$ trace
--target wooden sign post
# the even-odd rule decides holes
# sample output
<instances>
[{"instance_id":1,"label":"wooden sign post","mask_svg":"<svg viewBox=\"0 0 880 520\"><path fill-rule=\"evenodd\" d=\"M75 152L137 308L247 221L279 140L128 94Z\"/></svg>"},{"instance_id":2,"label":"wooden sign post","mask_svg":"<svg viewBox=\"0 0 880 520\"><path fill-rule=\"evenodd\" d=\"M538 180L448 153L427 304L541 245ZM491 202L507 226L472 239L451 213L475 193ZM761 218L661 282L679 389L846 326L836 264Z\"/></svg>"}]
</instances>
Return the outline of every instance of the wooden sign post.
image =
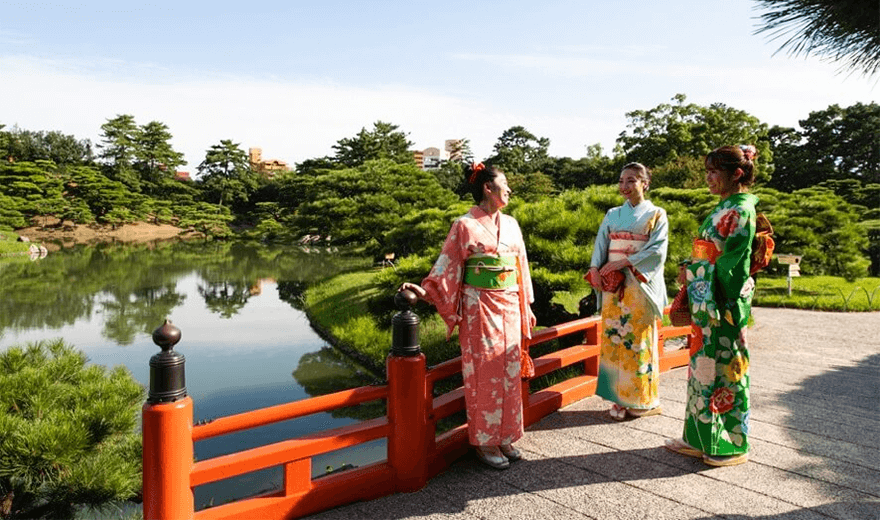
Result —
<instances>
[{"instance_id":1,"label":"wooden sign post","mask_svg":"<svg viewBox=\"0 0 880 520\"><path fill-rule=\"evenodd\" d=\"M778 254L777 259L780 264L788 265L788 274L787 278L788 286L788 296L790 297L792 293L792 278L796 276L800 276L799 267L802 257L799 255L794 255Z\"/></svg>"}]
</instances>

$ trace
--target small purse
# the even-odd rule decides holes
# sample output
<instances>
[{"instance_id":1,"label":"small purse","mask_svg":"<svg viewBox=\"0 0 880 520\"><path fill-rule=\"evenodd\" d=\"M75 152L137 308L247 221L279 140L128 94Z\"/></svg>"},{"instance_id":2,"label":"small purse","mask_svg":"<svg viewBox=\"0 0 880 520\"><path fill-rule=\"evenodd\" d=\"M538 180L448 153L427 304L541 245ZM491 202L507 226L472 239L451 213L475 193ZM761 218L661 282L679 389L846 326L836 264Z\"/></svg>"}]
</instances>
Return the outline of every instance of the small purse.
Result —
<instances>
[{"instance_id":1,"label":"small purse","mask_svg":"<svg viewBox=\"0 0 880 520\"><path fill-rule=\"evenodd\" d=\"M671 323L675 326L684 326L691 325L690 305L687 290L687 285L683 285L674 298L670 306L669 318Z\"/></svg>"}]
</instances>

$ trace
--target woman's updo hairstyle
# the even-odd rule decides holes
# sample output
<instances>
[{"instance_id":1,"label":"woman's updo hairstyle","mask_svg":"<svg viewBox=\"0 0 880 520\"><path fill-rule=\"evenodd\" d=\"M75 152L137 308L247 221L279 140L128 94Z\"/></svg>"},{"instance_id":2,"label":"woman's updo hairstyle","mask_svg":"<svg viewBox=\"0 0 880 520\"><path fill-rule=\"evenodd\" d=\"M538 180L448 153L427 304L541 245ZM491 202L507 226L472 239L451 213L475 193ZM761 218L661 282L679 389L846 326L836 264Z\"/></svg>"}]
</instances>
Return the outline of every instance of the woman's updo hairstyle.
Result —
<instances>
[{"instance_id":1,"label":"woman's updo hairstyle","mask_svg":"<svg viewBox=\"0 0 880 520\"><path fill-rule=\"evenodd\" d=\"M725 146L715 149L707 155L705 162L706 167L715 169L724 172L732 178L734 177L738 169L742 172L737 182L743 186L751 186L754 182L755 178L754 169L754 161L757 155L757 149L752 145L741 145L739 146Z\"/></svg>"},{"instance_id":2,"label":"woman's updo hairstyle","mask_svg":"<svg viewBox=\"0 0 880 520\"><path fill-rule=\"evenodd\" d=\"M651 177L650 172L647 167L640 163L636 162L632 162L627 164L622 168L621 173L628 170L637 173L638 177L646 183L646 191L650 185Z\"/></svg>"},{"instance_id":3,"label":"woman's updo hairstyle","mask_svg":"<svg viewBox=\"0 0 880 520\"><path fill-rule=\"evenodd\" d=\"M486 182L492 182L499 173L502 173L501 170L491 165L486 165L481 162L479 163L472 163L464 167L464 181L468 190L472 195L475 202L479 204L483 199L483 187Z\"/></svg>"}]
</instances>

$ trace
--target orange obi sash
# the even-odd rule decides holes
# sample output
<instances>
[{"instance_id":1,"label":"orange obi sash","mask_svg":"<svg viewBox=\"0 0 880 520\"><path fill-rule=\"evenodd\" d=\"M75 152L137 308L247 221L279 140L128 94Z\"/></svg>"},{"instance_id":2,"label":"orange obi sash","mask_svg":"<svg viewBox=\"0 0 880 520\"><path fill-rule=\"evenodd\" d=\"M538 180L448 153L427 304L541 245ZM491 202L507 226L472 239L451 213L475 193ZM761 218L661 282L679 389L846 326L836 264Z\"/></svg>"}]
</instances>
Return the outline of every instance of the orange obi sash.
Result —
<instances>
[{"instance_id":1,"label":"orange obi sash","mask_svg":"<svg viewBox=\"0 0 880 520\"><path fill-rule=\"evenodd\" d=\"M691 256L693 260L707 260L712 264L714 264L717 258L721 255L721 251L719 251L713 242L700 239L694 239Z\"/></svg>"}]
</instances>

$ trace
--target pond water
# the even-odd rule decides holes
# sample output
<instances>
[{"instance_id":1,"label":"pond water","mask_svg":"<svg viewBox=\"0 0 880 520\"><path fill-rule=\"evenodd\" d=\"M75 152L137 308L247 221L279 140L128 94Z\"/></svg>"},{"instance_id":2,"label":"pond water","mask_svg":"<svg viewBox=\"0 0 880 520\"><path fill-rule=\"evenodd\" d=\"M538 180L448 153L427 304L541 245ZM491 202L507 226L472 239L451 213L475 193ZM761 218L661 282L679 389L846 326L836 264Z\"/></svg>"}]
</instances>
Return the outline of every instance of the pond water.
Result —
<instances>
[{"instance_id":1,"label":"pond water","mask_svg":"<svg viewBox=\"0 0 880 520\"><path fill-rule=\"evenodd\" d=\"M370 260L327 249L278 248L255 244L189 241L141 245L102 244L61 250L36 261L23 259L0 264L0 348L59 337L83 351L92 363L108 366L125 365L142 385L149 386L149 359L160 350L151 340L152 331L169 318L181 331L181 340L174 349L185 356L186 390L194 402L194 421L205 420L373 383L377 377L334 350L312 329L300 305L302 291L308 284L335 273L368 267ZM364 406L303 418L195 443L196 458L203 459L347 424L383 413L381 403L368 403ZM196 488L196 509L281 486L281 468L273 468ZM357 466L385 458L385 444L380 441L354 450L328 454L313 461L313 477L348 464Z\"/></svg>"}]
</instances>

